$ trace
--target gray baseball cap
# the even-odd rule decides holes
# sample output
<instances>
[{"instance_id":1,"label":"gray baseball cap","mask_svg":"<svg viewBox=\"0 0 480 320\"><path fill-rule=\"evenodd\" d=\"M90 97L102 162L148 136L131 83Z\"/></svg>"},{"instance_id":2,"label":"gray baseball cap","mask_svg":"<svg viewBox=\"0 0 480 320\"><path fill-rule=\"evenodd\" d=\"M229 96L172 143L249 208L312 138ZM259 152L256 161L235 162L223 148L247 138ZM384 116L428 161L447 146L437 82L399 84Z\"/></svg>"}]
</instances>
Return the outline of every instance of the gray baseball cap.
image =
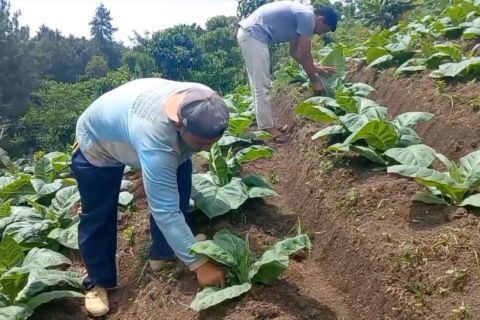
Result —
<instances>
[{"instance_id":1,"label":"gray baseball cap","mask_svg":"<svg viewBox=\"0 0 480 320\"><path fill-rule=\"evenodd\" d=\"M167 102L165 109L168 117L175 122L182 122L188 131L201 138L208 139L218 138L223 135L229 124L229 111L224 101L215 91L206 88L192 87L180 93L183 98Z\"/></svg>"}]
</instances>

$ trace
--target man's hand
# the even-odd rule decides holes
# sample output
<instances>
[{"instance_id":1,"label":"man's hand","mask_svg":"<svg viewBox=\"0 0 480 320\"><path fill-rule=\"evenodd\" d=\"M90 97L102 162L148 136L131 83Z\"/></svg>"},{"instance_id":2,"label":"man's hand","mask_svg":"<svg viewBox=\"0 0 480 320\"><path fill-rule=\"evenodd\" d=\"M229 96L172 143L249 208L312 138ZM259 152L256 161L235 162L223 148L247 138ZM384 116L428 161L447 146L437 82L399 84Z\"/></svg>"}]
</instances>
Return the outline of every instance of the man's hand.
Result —
<instances>
[{"instance_id":1,"label":"man's hand","mask_svg":"<svg viewBox=\"0 0 480 320\"><path fill-rule=\"evenodd\" d=\"M327 66L323 66L315 63L316 73L321 75L325 75L329 76L334 74L336 70L335 69L334 67Z\"/></svg>"},{"instance_id":2,"label":"man's hand","mask_svg":"<svg viewBox=\"0 0 480 320\"><path fill-rule=\"evenodd\" d=\"M195 270L198 282L201 287L212 286L223 288L225 287L225 275L223 269L214 263L210 261L208 261L196 269Z\"/></svg>"},{"instance_id":3,"label":"man's hand","mask_svg":"<svg viewBox=\"0 0 480 320\"><path fill-rule=\"evenodd\" d=\"M315 94L321 94L325 92L325 89L322 82L319 79L318 81L312 82L312 88Z\"/></svg>"}]
</instances>

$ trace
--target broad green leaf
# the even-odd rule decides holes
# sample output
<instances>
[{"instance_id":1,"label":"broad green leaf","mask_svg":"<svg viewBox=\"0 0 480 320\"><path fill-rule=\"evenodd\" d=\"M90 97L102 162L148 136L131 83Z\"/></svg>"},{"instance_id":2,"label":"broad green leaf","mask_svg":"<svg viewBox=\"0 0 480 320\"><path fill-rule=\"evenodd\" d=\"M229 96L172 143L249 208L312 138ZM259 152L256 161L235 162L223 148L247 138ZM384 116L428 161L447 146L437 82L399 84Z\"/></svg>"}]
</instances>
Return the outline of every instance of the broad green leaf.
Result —
<instances>
[{"instance_id":1,"label":"broad green leaf","mask_svg":"<svg viewBox=\"0 0 480 320\"><path fill-rule=\"evenodd\" d=\"M231 286L224 289L212 288L206 288L197 294L195 298L191 303L190 307L197 312L218 304L222 302L239 296L249 291L252 287L250 283L243 283L245 284Z\"/></svg>"},{"instance_id":2,"label":"broad green leaf","mask_svg":"<svg viewBox=\"0 0 480 320\"><path fill-rule=\"evenodd\" d=\"M250 269L249 276L252 282L261 282L259 283L269 284L276 279L288 268L289 256L290 255L297 251L305 248L310 249L311 245L310 239L307 235L303 234L292 238L286 239L276 243L272 248L264 252L260 259L253 264Z\"/></svg>"},{"instance_id":3,"label":"broad green leaf","mask_svg":"<svg viewBox=\"0 0 480 320\"><path fill-rule=\"evenodd\" d=\"M16 297L16 302L26 302L33 297L43 292L48 291L54 288L76 289L83 290L82 277L79 273L69 271L51 270L53 269L48 270L39 268L31 270L28 276L28 280L26 284Z\"/></svg>"},{"instance_id":4,"label":"broad green leaf","mask_svg":"<svg viewBox=\"0 0 480 320\"><path fill-rule=\"evenodd\" d=\"M30 175L19 175L19 178L14 180L9 183L4 185L0 190L0 198L4 201L15 198L19 196L22 196L35 193L33 187L30 182Z\"/></svg>"},{"instance_id":5,"label":"broad green leaf","mask_svg":"<svg viewBox=\"0 0 480 320\"><path fill-rule=\"evenodd\" d=\"M263 187L250 187L252 188L248 188L248 197L251 198L258 198L271 197L275 197L279 196L278 193L271 189Z\"/></svg>"},{"instance_id":6,"label":"broad green leaf","mask_svg":"<svg viewBox=\"0 0 480 320\"><path fill-rule=\"evenodd\" d=\"M367 123L368 123L369 119L366 115L360 115L352 113L349 113L345 115L340 117L340 120L343 124L346 129L350 132L355 132L359 130Z\"/></svg>"},{"instance_id":7,"label":"broad green leaf","mask_svg":"<svg viewBox=\"0 0 480 320\"><path fill-rule=\"evenodd\" d=\"M70 166L71 160L70 156L68 154L56 151L44 155L46 156L43 157L49 159L52 163L54 170L55 174L63 171Z\"/></svg>"},{"instance_id":8,"label":"broad green leaf","mask_svg":"<svg viewBox=\"0 0 480 320\"><path fill-rule=\"evenodd\" d=\"M406 112L397 116L393 121L396 127L399 129L403 127L411 127L423 122L431 120L433 118L433 114L425 112Z\"/></svg>"},{"instance_id":9,"label":"broad green leaf","mask_svg":"<svg viewBox=\"0 0 480 320\"><path fill-rule=\"evenodd\" d=\"M318 74L319 78L322 82L327 96L332 96L334 93L338 83L343 81L346 73L346 66L345 59L342 52L341 47L337 46L330 51L321 61L321 65L335 67L335 74L331 75L324 75Z\"/></svg>"},{"instance_id":10,"label":"broad green leaf","mask_svg":"<svg viewBox=\"0 0 480 320\"><path fill-rule=\"evenodd\" d=\"M463 38L466 39L474 39L480 37L480 27L469 27L463 31Z\"/></svg>"},{"instance_id":11,"label":"broad green leaf","mask_svg":"<svg viewBox=\"0 0 480 320\"><path fill-rule=\"evenodd\" d=\"M61 254L52 250L44 248L34 248L29 251L22 264L22 267L29 268L42 268L49 269L47 268L62 266L67 265L71 265L71 261L68 258Z\"/></svg>"},{"instance_id":12,"label":"broad green leaf","mask_svg":"<svg viewBox=\"0 0 480 320\"><path fill-rule=\"evenodd\" d=\"M429 204L450 205L446 201L430 193L426 192L417 192L412 198L413 201L421 202Z\"/></svg>"},{"instance_id":13,"label":"broad green leaf","mask_svg":"<svg viewBox=\"0 0 480 320\"><path fill-rule=\"evenodd\" d=\"M0 308L0 319L5 320L26 320L33 314L33 310L27 306L25 305L11 305L13 306L9 306Z\"/></svg>"},{"instance_id":14,"label":"broad green leaf","mask_svg":"<svg viewBox=\"0 0 480 320\"><path fill-rule=\"evenodd\" d=\"M221 147L230 147L235 144L249 144L253 143L251 138L242 136L243 137L236 137L227 133L222 136L222 138L216 143Z\"/></svg>"},{"instance_id":15,"label":"broad green leaf","mask_svg":"<svg viewBox=\"0 0 480 320\"><path fill-rule=\"evenodd\" d=\"M366 59L368 64L370 64L376 60L387 55L389 55L389 51L387 49L380 47L371 47L367 50L366 55Z\"/></svg>"},{"instance_id":16,"label":"broad green leaf","mask_svg":"<svg viewBox=\"0 0 480 320\"><path fill-rule=\"evenodd\" d=\"M397 130L400 137L398 145L398 147L407 147L413 145L421 144L422 143L422 139L414 129L410 127L403 127Z\"/></svg>"},{"instance_id":17,"label":"broad green leaf","mask_svg":"<svg viewBox=\"0 0 480 320\"><path fill-rule=\"evenodd\" d=\"M83 298L84 294L77 292L73 291L61 290L57 290L55 291L45 292L40 294L36 296L31 299L26 303L29 308L33 310L40 306L41 305L57 299L76 298Z\"/></svg>"},{"instance_id":18,"label":"broad green leaf","mask_svg":"<svg viewBox=\"0 0 480 320\"><path fill-rule=\"evenodd\" d=\"M471 188L475 188L480 186L480 150L477 150L463 157L459 161L460 165L459 169L463 176L465 180L465 184Z\"/></svg>"},{"instance_id":19,"label":"broad green leaf","mask_svg":"<svg viewBox=\"0 0 480 320\"><path fill-rule=\"evenodd\" d=\"M195 174L193 177L192 199L195 201L195 205L210 218L212 218L226 213L231 210L239 208L248 198L248 191L246 186L240 178L234 177L227 185L220 187L212 181L210 177L206 174Z\"/></svg>"},{"instance_id":20,"label":"broad green leaf","mask_svg":"<svg viewBox=\"0 0 480 320\"><path fill-rule=\"evenodd\" d=\"M233 256L236 262L234 266L230 266L232 269L235 279L230 278L228 283L240 284L248 281L248 271L252 262L255 257L249 246L248 239L244 240L236 236L229 231L224 229L216 233L213 238L214 242L228 252Z\"/></svg>"},{"instance_id":21,"label":"broad green leaf","mask_svg":"<svg viewBox=\"0 0 480 320\"><path fill-rule=\"evenodd\" d=\"M55 193L62 188L62 180L58 179L52 182L48 183L41 179L31 179L31 183L35 191L38 196L46 196Z\"/></svg>"},{"instance_id":22,"label":"broad green leaf","mask_svg":"<svg viewBox=\"0 0 480 320\"><path fill-rule=\"evenodd\" d=\"M421 144L416 145L412 145L405 148L392 148L387 150L384 154L395 161L400 164L407 165L412 165L424 167L428 167L432 164L435 159L435 150L427 145Z\"/></svg>"},{"instance_id":23,"label":"broad green leaf","mask_svg":"<svg viewBox=\"0 0 480 320\"><path fill-rule=\"evenodd\" d=\"M447 55L456 61L461 60L463 54L463 50L462 46L456 44L450 43L445 43L441 44L433 45L433 49L441 53L443 53Z\"/></svg>"},{"instance_id":24,"label":"broad green leaf","mask_svg":"<svg viewBox=\"0 0 480 320\"><path fill-rule=\"evenodd\" d=\"M425 62L428 68L432 69L436 69L437 68L441 65L446 63L455 61L451 56L446 53L442 52L436 52L428 57Z\"/></svg>"},{"instance_id":25,"label":"broad green leaf","mask_svg":"<svg viewBox=\"0 0 480 320\"><path fill-rule=\"evenodd\" d=\"M255 131L251 132L255 137L256 139L265 140L271 139L273 137L272 134L266 131Z\"/></svg>"},{"instance_id":26,"label":"broad green leaf","mask_svg":"<svg viewBox=\"0 0 480 320\"><path fill-rule=\"evenodd\" d=\"M53 182L55 178L55 174L52 161L49 159L45 157L44 157L38 161L35 165L35 169L34 173L36 178L41 180L45 183L49 183Z\"/></svg>"},{"instance_id":27,"label":"broad green leaf","mask_svg":"<svg viewBox=\"0 0 480 320\"><path fill-rule=\"evenodd\" d=\"M434 74L440 75L443 77L456 77L462 74L466 74L469 69L476 69L480 68L480 57L469 58L458 63L447 63L440 66L438 72Z\"/></svg>"},{"instance_id":28,"label":"broad green leaf","mask_svg":"<svg viewBox=\"0 0 480 320\"><path fill-rule=\"evenodd\" d=\"M399 142L399 137L396 130L394 125L390 122L381 120L373 120L364 125L361 129L354 133L347 139L348 143L352 143L356 141L361 139L365 139L369 146L378 149L383 150L387 150L395 146Z\"/></svg>"},{"instance_id":29,"label":"broad green leaf","mask_svg":"<svg viewBox=\"0 0 480 320\"><path fill-rule=\"evenodd\" d=\"M330 66L335 68L335 77L340 77L340 78L344 76L346 71L346 66L345 59L341 50L338 46L334 48L321 60L321 65Z\"/></svg>"},{"instance_id":30,"label":"broad green leaf","mask_svg":"<svg viewBox=\"0 0 480 320\"><path fill-rule=\"evenodd\" d=\"M394 59L393 55L389 54L387 54L385 55L380 57L368 65L369 68L376 67L387 67L392 63L390 62Z\"/></svg>"},{"instance_id":31,"label":"broad green leaf","mask_svg":"<svg viewBox=\"0 0 480 320\"><path fill-rule=\"evenodd\" d=\"M464 6L458 5L454 5L447 7L444 13L445 16L451 19L451 21L458 24L459 23L465 20L466 15L467 13L463 7Z\"/></svg>"},{"instance_id":32,"label":"broad green leaf","mask_svg":"<svg viewBox=\"0 0 480 320\"><path fill-rule=\"evenodd\" d=\"M355 83L345 88L355 96L366 97L376 90L371 86L367 84L358 82L359 83Z\"/></svg>"},{"instance_id":33,"label":"broad green leaf","mask_svg":"<svg viewBox=\"0 0 480 320\"><path fill-rule=\"evenodd\" d=\"M455 181L463 184L464 180L462 177L462 172L461 172L459 167L454 163L456 162L451 161L446 157L442 154L436 152L435 157L445 164L446 167L449 172L451 178Z\"/></svg>"},{"instance_id":34,"label":"broad green leaf","mask_svg":"<svg viewBox=\"0 0 480 320\"><path fill-rule=\"evenodd\" d=\"M469 188L463 185L458 183L450 177L450 175L440 172L436 170L418 166L394 165L396 166L390 166L387 171L390 173L394 173L409 177L415 178L420 183L428 187L434 187L441 191L444 194L450 196L455 204L459 203Z\"/></svg>"},{"instance_id":35,"label":"broad green leaf","mask_svg":"<svg viewBox=\"0 0 480 320\"><path fill-rule=\"evenodd\" d=\"M350 152L349 147L350 146L346 145L339 143L338 143L333 145L332 145L328 147L327 146L327 150L338 152Z\"/></svg>"},{"instance_id":36,"label":"broad green leaf","mask_svg":"<svg viewBox=\"0 0 480 320\"><path fill-rule=\"evenodd\" d=\"M52 201L52 208L57 211L60 215L68 213L73 206L80 200L80 195L76 186L68 186L70 187L63 188L56 193L55 197Z\"/></svg>"},{"instance_id":37,"label":"broad green leaf","mask_svg":"<svg viewBox=\"0 0 480 320\"><path fill-rule=\"evenodd\" d=\"M236 159L237 157L240 162L240 163L244 163L257 160L263 158L269 158L276 152L273 148L266 146L253 146L240 150L236 155Z\"/></svg>"},{"instance_id":38,"label":"broad green leaf","mask_svg":"<svg viewBox=\"0 0 480 320\"><path fill-rule=\"evenodd\" d=\"M17 266L21 264L25 257L23 251L21 247L12 237L8 235L4 235L0 244L0 275L13 267Z\"/></svg>"},{"instance_id":39,"label":"broad green leaf","mask_svg":"<svg viewBox=\"0 0 480 320\"><path fill-rule=\"evenodd\" d=\"M405 41L407 42L402 42L390 43L384 47L390 52L395 53L404 51L408 50L409 42L411 41Z\"/></svg>"},{"instance_id":40,"label":"broad green leaf","mask_svg":"<svg viewBox=\"0 0 480 320\"><path fill-rule=\"evenodd\" d=\"M304 106L302 105L311 106L318 106L334 108L338 108L339 106L336 100L330 97L320 96L316 96L305 100L298 105L297 108L301 108Z\"/></svg>"},{"instance_id":41,"label":"broad green leaf","mask_svg":"<svg viewBox=\"0 0 480 320\"><path fill-rule=\"evenodd\" d=\"M44 244L48 231L55 223L49 220L45 220L37 222L30 220L20 221L12 223L7 226L4 231L4 235L10 235L18 243L23 247L29 248Z\"/></svg>"},{"instance_id":42,"label":"broad green leaf","mask_svg":"<svg viewBox=\"0 0 480 320\"><path fill-rule=\"evenodd\" d=\"M10 184L16 180L17 179L11 176L0 176L0 190L2 189L6 186ZM28 177L27 175L26 177Z\"/></svg>"},{"instance_id":43,"label":"broad green leaf","mask_svg":"<svg viewBox=\"0 0 480 320\"><path fill-rule=\"evenodd\" d=\"M18 294L25 286L28 280L29 270L24 269L16 267L9 270L0 277L0 286L2 289L2 294L7 297L10 303L13 303L18 295Z\"/></svg>"},{"instance_id":44,"label":"broad green leaf","mask_svg":"<svg viewBox=\"0 0 480 320\"><path fill-rule=\"evenodd\" d=\"M253 120L248 118L242 117L232 117L234 118L230 118L228 132L232 135L238 137L242 134L246 132L248 128L252 125L253 121Z\"/></svg>"},{"instance_id":45,"label":"broad green leaf","mask_svg":"<svg viewBox=\"0 0 480 320\"><path fill-rule=\"evenodd\" d=\"M48 234L47 238L54 240L60 244L68 248L77 250L79 249L78 242L78 221L65 229L59 228L54 229Z\"/></svg>"},{"instance_id":46,"label":"broad green leaf","mask_svg":"<svg viewBox=\"0 0 480 320\"><path fill-rule=\"evenodd\" d=\"M458 205L460 206L471 206L480 207L480 193L477 193L466 198Z\"/></svg>"},{"instance_id":47,"label":"broad green leaf","mask_svg":"<svg viewBox=\"0 0 480 320\"><path fill-rule=\"evenodd\" d=\"M385 165L385 160L381 158L381 156L374 150L368 147L351 145L350 144L349 149L350 151L360 155L368 159L373 162Z\"/></svg>"},{"instance_id":48,"label":"broad green leaf","mask_svg":"<svg viewBox=\"0 0 480 320\"><path fill-rule=\"evenodd\" d=\"M243 183L249 188L258 187L273 189L273 187L268 183L260 176L256 174L251 174L241 178Z\"/></svg>"},{"instance_id":49,"label":"broad green leaf","mask_svg":"<svg viewBox=\"0 0 480 320\"><path fill-rule=\"evenodd\" d=\"M358 111L357 106L357 100L355 100L355 97L349 94L336 94L336 100L340 108L344 110L346 112L352 112L356 113Z\"/></svg>"},{"instance_id":50,"label":"broad green leaf","mask_svg":"<svg viewBox=\"0 0 480 320\"><path fill-rule=\"evenodd\" d=\"M399 74L403 72L416 72L426 70L427 68L425 64L426 60L423 58L413 58L408 60L397 68L396 73L397 74Z\"/></svg>"},{"instance_id":51,"label":"broad green leaf","mask_svg":"<svg viewBox=\"0 0 480 320\"><path fill-rule=\"evenodd\" d=\"M251 174L242 178L242 182L247 186L248 190L248 198L257 198L273 196L278 196L273 187L264 180L260 175Z\"/></svg>"},{"instance_id":52,"label":"broad green leaf","mask_svg":"<svg viewBox=\"0 0 480 320\"><path fill-rule=\"evenodd\" d=\"M135 196L131 193L127 191L121 191L119 195L119 199L118 203L123 206L127 206L133 201L134 197Z\"/></svg>"},{"instance_id":53,"label":"broad green leaf","mask_svg":"<svg viewBox=\"0 0 480 320\"><path fill-rule=\"evenodd\" d=\"M6 217L10 216L11 214L11 199L6 201L0 205L0 219Z\"/></svg>"},{"instance_id":54,"label":"broad green leaf","mask_svg":"<svg viewBox=\"0 0 480 320\"><path fill-rule=\"evenodd\" d=\"M378 103L372 100L366 98L360 97L354 97L357 102L357 106L358 114L366 116L369 119L384 119L387 113L387 108L379 105Z\"/></svg>"},{"instance_id":55,"label":"broad green leaf","mask_svg":"<svg viewBox=\"0 0 480 320\"><path fill-rule=\"evenodd\" d=\"M47 219L54 219L56 215L56 212L47 207L42 205L36 201L31 199L27 197L25 197L25 199L30 206L31 206L41 214L42 216L43 217Z\"/></svg>"},{"instance_id":56,"label":"broad green leaf","mask_svg":"<svg viewBox=\"0 0 480 320\"><path fill-rule=\"evenodd\" d=\"M0 219L0 234L2 234L7 226L15 222L28 221L35 223L43 221L43 216L33 208L27 207L17 207L13 206L11 209L11 215L7 217Z\"/></svg>"},{"instance_id":57,"label":"broad green leaf","mask_svg":"<svg viewBox=\"0 0 480 320\"><path fill-rule=\"evenodd\" d=\"M223 155L221 150L218 144L214 144L210 151L209 164L209 170L211 171L215 181L219 186L223 186L229 183L229 172L228 165L224 156Z\"/></svg>"},{"instance_id":58,"label":"broad green leaf","mask_svg":"<svg viewBox=\"0 0 480 320\"><path fill-rule=\"evenodd\" d=\"M321 106L316 103L307 100L299 104L296 109L296 113L315 121L325 123L327 124L335 122L338 118L333 111L330 110L325 107Z\"/></svg>"},{"instance_id":59,"label":"broad green leaf","mask_svg":"<svg viewBox=\"0 0 480 320\"><path fill-rule=\"evenodd\" d=\"M198 254L202 254L228 267L230 272L229 284L238 284L246 282L249 280L248 275L249 268L255 257L252 251L250 250L248 242L236 236L226 229L223 229L215 234L212 240L200 242L193 245L191 251Z\"/></svg>"},{"instance_id":60,"label":"broad green leaf","mask_svg":"<svg viewBox=\"0 0 480 320\"><path fill-rule=\"evenodd\" d=\"M223 248L215 242L211 240L207 240L205 241L197 242L191 247L190 252L193 254L200 254L208 257L226 266L232 267L232 268L236 266L237 262L235 258L232 253Z\"/></svg>"},{"instance_id":61,"label":"broad green leaf","mask_svg":"<svg viewBox=\"0 0 480 320\"><path fill-rule=\"evenodd\" d=\"M314 140L327 136L335 135L340 134L346 134L347 132L343 125L334 125L322 129L315 134L313 135L311 139Z\"/></svg>"}]
</instances>

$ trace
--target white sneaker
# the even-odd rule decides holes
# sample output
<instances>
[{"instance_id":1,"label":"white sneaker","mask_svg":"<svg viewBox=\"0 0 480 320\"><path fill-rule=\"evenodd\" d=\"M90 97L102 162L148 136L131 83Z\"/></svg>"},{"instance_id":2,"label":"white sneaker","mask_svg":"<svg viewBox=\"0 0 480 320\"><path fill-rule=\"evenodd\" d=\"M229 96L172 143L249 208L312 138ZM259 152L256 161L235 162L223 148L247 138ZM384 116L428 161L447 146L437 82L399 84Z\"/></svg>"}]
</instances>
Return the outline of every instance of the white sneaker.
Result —
<instances>
[{"instance_id":1,"label":"white sneaker","mask_svg":"<svg viewBox=\"0 0 480 320\"><path fill-rule=\"evenodd\" d=\"M195 240L198 242L205 241L207 240L207 238L205 234L200 233L195 236Z\"/></svg>"},{"instance_id":2,"label":"white sneaker","mask_svg":"<svg viewBox=\"0 0 480 320\"><path fill-rule=\"evenodd\" d=\"M87 310L92 316L97 317L103 316L109 312L109 307L108 294L106 289L101 287L96 286L89 290L88 290L85 296L85 306Z\"/></svg>"}]
</instances>

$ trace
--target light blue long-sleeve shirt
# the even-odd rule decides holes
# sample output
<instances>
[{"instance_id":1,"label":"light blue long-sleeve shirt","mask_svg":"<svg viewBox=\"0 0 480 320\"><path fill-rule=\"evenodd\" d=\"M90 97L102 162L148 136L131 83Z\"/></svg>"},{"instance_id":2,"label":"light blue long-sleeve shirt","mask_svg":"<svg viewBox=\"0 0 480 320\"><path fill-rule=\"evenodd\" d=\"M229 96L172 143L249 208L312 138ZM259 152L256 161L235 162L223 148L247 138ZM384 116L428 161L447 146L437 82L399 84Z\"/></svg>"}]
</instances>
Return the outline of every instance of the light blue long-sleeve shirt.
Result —
<instances>
[{"instance_id":1,"label":"light blue long-sleeve shirt","mask_svg":"<svg viewBox=\"0 0 480 320\"><path fill-rule=\"evenodd\" d=\"M189 254L189 249L196 241L179 208L179 197L176 174L178 166L192 156L193 152L181 139L173 123L167 116L164 110L166 100L173 94L194 86L208 88L200 84L172 81L156 78L131 81L101 96L86 109L77 122L76 133L80 150L91 164L100 167L106 167L127 165L142 169L144 185L150 209L159 228L178 257L193 270L205 261Z\"/></svg>"}]
</instances>

